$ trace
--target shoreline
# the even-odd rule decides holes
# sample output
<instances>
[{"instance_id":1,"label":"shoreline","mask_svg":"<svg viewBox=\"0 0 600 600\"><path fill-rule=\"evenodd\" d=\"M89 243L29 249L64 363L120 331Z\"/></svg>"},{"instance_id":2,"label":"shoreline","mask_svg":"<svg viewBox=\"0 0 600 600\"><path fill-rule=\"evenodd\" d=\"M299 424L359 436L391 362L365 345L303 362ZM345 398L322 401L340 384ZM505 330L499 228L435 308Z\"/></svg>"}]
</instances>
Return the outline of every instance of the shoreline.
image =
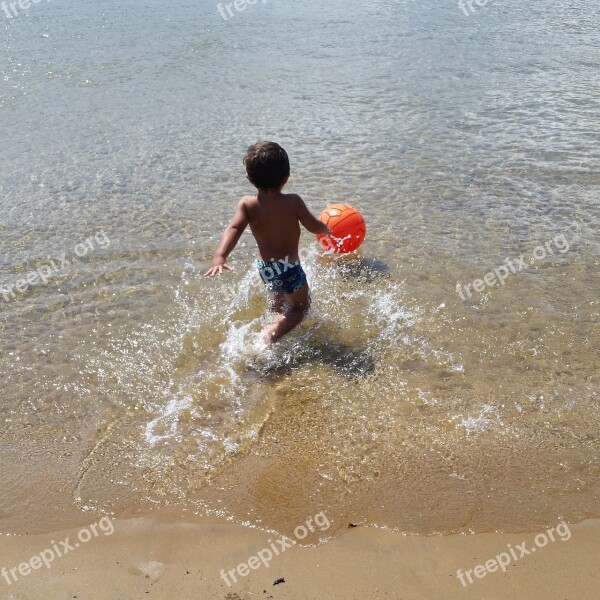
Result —
<instances>
[{"instance_id":1,"label":"shoreline","mask_svg":"<svg viewBox=\"0 0 600 600\"><path fill-rule=\"evenodd\" d=\"M232 524L209 522L198 524L186 523L156 516L111 521L114 527L97 528L97 536L79 533L92 527L36 535L0 537L3 573L0 577L0 597L12 600L59 598L95 599L134 598L204 598L228 600L248 600L252 598L327 599L466 599L503 600L507 598L596 600L600 583L600 566L597 562L600 549L600 520L587 520L575 525L568 525L569 535L559 536L538 548L538 553L519 556L518 547L531 548L542 532L520 533L490 533L419 536L366 527L355 527L319 546L302 546L291 543L267 561L266 549L276 547L276 534ZM64 550L66 538L70 547L63 556L54 558L49 569L43 563L23 575L16 569L24 563L52 548ZM503 569L486 570L485 564L511 549L513 558ZM8 586L6 573L12 568L18 579ZM463 574L470 571L473 584L456 576L459 568ZM75 548L76 539L88 539Z\"/></svg>"}]
</instances>

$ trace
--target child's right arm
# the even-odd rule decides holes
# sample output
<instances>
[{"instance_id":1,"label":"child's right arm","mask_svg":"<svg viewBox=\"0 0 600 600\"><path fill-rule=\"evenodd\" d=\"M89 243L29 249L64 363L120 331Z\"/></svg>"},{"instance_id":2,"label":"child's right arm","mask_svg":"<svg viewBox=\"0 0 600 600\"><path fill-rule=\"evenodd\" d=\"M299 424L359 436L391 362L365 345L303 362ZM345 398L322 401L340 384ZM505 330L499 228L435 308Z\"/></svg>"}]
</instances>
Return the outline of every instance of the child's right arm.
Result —
<instances>
[{"instance_id":1,"label":"child's right arm","mask_svg":"<svg viewBox=\"0 0 600 600\"><path fill-rule=\"evenodd\" d=\"M226 260L230 253L232 252L249 222L247 211L243 197L238 204L236 212L234 216L222 235L221 240L211 263L211 266L205 274L208 277L223 273L223 269L232 270L232 268L227 264Z\"/></svg>"},{"instance_id":2,"label":"child's right arm","mask_svg":"<svg viewBox=\"0 0 600 600\"><path fill-rule=\"evenodd\" d=\"M297 214L300 222L310 233L317 234L327 234L331 233L325 224L319 219L312 214L300 196L296 196L297 206Z\"/></svg>"}]
</instances>

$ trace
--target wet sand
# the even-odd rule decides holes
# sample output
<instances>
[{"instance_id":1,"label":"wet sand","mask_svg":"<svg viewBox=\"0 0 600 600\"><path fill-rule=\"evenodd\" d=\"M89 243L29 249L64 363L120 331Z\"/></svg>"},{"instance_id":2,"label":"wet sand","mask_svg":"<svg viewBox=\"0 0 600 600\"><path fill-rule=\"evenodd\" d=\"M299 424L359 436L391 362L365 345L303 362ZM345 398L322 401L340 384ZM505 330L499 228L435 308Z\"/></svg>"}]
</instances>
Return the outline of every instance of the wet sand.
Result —
<instances>
[{"instance_id":1,"label":"wet sand","mask_svg":"<svg viewBox=\"0 0 600 600\"><path fill-rule=\"evenodd\" d=\"M515 548L525 540L529 547L538 532L513 534L498 533L442 536L407 536L383 530L358 527L319 547L291 547L272 560L268 568L261 565L229 588L219 574L221 569L230 570L268 546L279 535L228 524L207 523L202 525L144 518L125 521L115 520L113 535L97 537L54 562L50 570L42 567L9 586L0 578L0 597L7 600L94 599L194 599L249 600L254 598L358 600L383 599L423 600L466 599L504 600L508 598L534 600L597 600L600 587L600 521L587 521L570 527L571 539L549 543L535 554L511 562L505 573L492 572L464 587L456 576L457 569L468 570L499 554L510 544ZM53 541L77 538L77 529L49 534L18 537L3 537L0 541L3 567L11 568L50 547ZM280 577L286 581L273 585Z\"/></svg>"}]
</instances>

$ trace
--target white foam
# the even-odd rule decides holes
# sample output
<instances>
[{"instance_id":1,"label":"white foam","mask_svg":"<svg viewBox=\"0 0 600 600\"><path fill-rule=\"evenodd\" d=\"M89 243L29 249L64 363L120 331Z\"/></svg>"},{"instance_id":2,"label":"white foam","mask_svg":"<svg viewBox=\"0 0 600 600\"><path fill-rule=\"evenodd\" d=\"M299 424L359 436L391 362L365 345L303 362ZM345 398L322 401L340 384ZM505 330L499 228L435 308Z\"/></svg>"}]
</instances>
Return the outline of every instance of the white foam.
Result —
<instances>
[{"instance_id":1,"label":"white foam","mask_svg":"<svg viewBox=\"0 0 600 600\"><path fill-rule=\"evenodd\" d=\"M175 398L171 399L164 408L162 413L146 425L145 432L145 436L148 443L151 447L155 446L159 441L167 439L177 434L179 416L182 411L191 407L192 403L191 397L186 397L181 399ZM165 426L169 433L159 434L155 434L155 430L158 425Z\"/></svg>"}]
</instances>

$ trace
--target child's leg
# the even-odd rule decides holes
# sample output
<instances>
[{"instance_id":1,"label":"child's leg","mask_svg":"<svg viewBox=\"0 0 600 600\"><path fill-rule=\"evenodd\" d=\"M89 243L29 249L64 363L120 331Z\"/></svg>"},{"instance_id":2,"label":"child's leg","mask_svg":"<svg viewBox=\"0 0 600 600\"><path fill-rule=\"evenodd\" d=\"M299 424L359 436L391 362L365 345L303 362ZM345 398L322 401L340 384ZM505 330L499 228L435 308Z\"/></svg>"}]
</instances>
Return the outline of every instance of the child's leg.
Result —
<instances>
[{"instance_id":1,"label":"child's leg","mask_svg":"<svg viewBox=\"0 0 600 600\"><path fill-rule=\"evenodd\" d=\"M289 294L285 294L281 292L276 293L271 306L271 310L278 313L274 324L267 328L264 333L264 338L267 343L274 343L298 325L303 320L307 313L310 306L310 297L308 284L306 284L297 291Z\"/></svg>"}]
</instances>

